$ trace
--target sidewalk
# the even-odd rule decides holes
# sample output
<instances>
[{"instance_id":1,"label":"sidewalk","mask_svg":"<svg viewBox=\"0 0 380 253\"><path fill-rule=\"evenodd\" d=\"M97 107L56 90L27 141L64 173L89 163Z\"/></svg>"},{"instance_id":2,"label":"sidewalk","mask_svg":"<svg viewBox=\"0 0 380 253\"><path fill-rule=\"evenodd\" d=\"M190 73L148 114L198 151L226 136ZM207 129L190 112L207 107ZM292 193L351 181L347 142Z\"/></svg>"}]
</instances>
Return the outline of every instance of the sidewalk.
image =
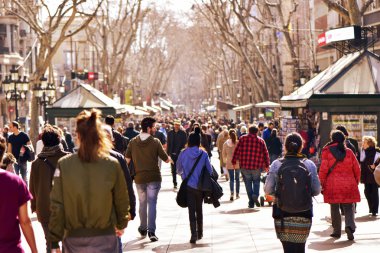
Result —
<instances>
[{"instance_id":1,"label":"sidewalk","mask_svg":"<svg viewBox=\"0 0 380 253\"><path fill-rule=\"evenodd\" d=\"M122 238L124 252L134 251L139 252L217 252L282 252L282 246L276 236L271 215L272 208L267 203L262 207L251 209L247 208L248 202L243 181L240 187L241 197L233 202L229 201L229 183L222 178L218 180L223 187L225 195L221 198L221 207L215 208L211 205L204 205L204 238L193 245L189 243L190 232L187 209L181 208L175 202L176 193L173 188L169 165L163 163L162 173L163 177L162 187L158 197L157 228L156 233L159 238L158 242L150 242L149 237L141 238L137 230L139 223L138 216L130 222ZM314 201L314 211L315 215L311 232L307 244L306 252L318 252L322 251L335 252L374 252L380 248L380 217L369 217L367 204L361 185L362 202L358 203L356 221L357 228L354 241L348 241L344 230L339 240L332 239L329 235L332 231L331 225L326 219L330 212L329 205L323 203L323 196L318 196ZM33 223L40 252L44 252L45 243L42 228L34 217ZM217 153L211 161L219 172ZM24 239L23 246L29 252Z\"/></svg>"}]
</instances>

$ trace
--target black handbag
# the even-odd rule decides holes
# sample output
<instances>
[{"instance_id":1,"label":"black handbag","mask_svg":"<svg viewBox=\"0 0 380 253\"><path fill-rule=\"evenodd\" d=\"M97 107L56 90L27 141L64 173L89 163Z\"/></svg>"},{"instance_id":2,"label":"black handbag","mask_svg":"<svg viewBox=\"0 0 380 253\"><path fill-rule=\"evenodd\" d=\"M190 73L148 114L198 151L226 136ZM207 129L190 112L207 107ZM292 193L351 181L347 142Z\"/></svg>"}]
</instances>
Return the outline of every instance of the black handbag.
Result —
<instances>
[{"instance_id":1,"label":"black handbag","mask_svg":"<svg viewBox=\"0 0 380 253\"><path fill-rule=\"evenodd\" d=\"M182 182L180 186L179 190L177 194L176 201L179 206L184 208L188 207L187 200L187 184L190 177L194 171L200 159L203 154L203 152L202 152L197 159L192 168L189 174Z\"/></svg>"}]
</instances>

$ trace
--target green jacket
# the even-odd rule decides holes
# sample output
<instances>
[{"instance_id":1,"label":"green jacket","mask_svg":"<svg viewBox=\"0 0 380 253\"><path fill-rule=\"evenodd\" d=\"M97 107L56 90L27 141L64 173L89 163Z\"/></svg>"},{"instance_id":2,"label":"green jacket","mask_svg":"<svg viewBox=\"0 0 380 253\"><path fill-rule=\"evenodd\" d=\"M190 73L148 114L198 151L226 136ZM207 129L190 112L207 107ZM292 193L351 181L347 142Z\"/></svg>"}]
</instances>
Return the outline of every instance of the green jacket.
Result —
<instances>
[{"instance_id":1,"label":"green jacket","mask_svg":"<svg viewBox=\"0 0 380 253\"><path fill-rule=\"evenodd\" d=\"M128 146L126 156L127 158L132 159L135 167L136 174L134 179L135 179L136 184L143 184L153 182L161 182L162 180L159 166L158 165L158 158L160 158L164 161L167 161L169 157L164 150L160 141L156 138L149 136L146 140L142 141L139 135L131 140Z\"/></svg>"},{"instance_id":2,"label":"green jacket","mask_svg":"<svg viewBox=\"0 0 380 253\"><path fill-rule=\"evenodd\" d=\"M111 157L101 158L97 162L87 163L81 161L76 153L62 158L58 162L58 167L55 172L54 177L54 183L50 198L51 198L51 214L49 224L50 237L52 242L52 247L57 248L59 242L65 237L88 237L115 234L115 226L119 229L124 229L128 223L129 201L128 193L126 184L122 170L117 160Z\"/></svg>"}]
</instances>

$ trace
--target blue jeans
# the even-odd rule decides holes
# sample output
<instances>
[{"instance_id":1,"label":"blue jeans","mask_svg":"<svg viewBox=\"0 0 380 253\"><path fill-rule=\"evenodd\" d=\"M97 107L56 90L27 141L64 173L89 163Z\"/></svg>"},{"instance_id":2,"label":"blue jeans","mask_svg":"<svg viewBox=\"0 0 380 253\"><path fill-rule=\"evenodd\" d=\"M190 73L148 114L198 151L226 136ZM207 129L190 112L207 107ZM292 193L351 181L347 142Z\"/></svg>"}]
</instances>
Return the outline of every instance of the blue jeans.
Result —
<instances>
[{"instance_id":1,"label":"blue jeans","mask_svg":"<svg viewBox=\"0 0 380 253\"><path fill-rule=\"evenodd\" d=\"M254 203L254 202L258 200L260 189L260 178L262 169L249 170L245 169L241 169L247 193L249 200L249 204L251 207Z\"/></svg>"},{"instance_id":2,"label":"blue jeans","mask_svg":"<svg viewBox=\"0 0 380 253\"><path fill-rule=\"evenodd\" d=\"M27 165L28 164L19 162L16 164L14 164L15 171L17 175L21 174L22 179L23 179L27 186L28 186L27 171Z\"/></svg>"},{"instance_id":3,"label":"blue jeans","mask_svg":"<svg viewBox=\"0 0 380 253\"><path fill-rule=\"evenodd\" d=\"M236 181L236 194L239 194L240 186L240 169L229 169L228 172L229 172L230 182L230 192L233 193L234 193L234 181Z\"/></svg>"},{"instance_id":4,"label":"blue jeans","mask_svg":"<svg viewBox=\"0 0 380 253\"><path fill-rule=\"evenodd\" d=\"M151 182L144 184L136 184L137 194L138 192L139 204L140 228L140 229L155 233L156 227L156 216L157 208L156 210L157 203L157 199L159 191L161 187L161 182Z\"/></svg>"}]
</instances>

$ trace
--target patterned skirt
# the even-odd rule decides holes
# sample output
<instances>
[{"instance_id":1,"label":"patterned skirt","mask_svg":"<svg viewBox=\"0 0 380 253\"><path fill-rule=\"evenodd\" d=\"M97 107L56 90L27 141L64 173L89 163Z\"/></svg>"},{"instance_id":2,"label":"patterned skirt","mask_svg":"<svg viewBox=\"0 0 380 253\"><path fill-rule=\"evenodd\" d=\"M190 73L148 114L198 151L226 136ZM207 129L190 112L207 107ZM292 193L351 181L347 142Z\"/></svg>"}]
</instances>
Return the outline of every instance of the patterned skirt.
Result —
<instances>
[{"instance_id":1,"label":"patterned skirt","mask_svg":"<svg viewBox=\"0 0 380 253\"><path fill-rule=\"evenodd\" d=\"M274 219L276 233L277 237L280 241L283 241L295 243L305 243L309 235L311 227L312 221L310 218L298 217L284 217L283 220L279 219Z\"/></svg>"}]
</instances>

